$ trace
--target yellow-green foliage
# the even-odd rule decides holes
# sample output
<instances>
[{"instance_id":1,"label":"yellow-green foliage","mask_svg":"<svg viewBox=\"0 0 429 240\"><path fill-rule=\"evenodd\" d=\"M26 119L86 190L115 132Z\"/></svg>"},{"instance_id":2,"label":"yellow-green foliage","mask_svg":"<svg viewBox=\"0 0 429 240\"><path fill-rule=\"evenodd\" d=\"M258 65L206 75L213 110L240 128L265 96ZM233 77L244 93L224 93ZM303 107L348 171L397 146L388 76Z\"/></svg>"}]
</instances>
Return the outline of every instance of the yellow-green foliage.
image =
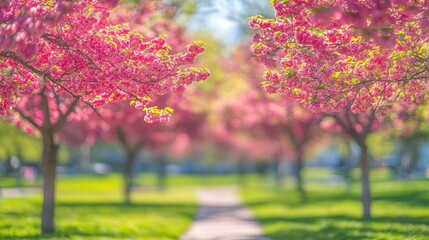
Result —
<instances>
[{"instance_id":1,"label":"yellow-green foliage","mask_svg":"<svg viewBox=\"0 0 429 240\"><path fill-rule=\"evenodd\" d=\"M41 156L41 143L40 139L34 136L29 135L25 133L11 124L5 123L4 121L0 121L0 161L8 158L12 156L17 156L27 161L38 161Z\"/></svg>"}]
</instances>

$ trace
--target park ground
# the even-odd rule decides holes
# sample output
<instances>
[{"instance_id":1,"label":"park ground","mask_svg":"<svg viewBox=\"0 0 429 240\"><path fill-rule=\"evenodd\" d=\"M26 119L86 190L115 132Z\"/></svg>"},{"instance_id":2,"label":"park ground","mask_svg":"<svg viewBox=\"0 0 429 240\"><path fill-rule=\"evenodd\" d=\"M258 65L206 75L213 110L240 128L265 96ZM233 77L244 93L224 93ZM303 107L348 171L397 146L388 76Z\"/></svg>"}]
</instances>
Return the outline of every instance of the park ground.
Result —
<instances>
[{"instance_id":1,"label":"park ground","mask_svg":"<svg viewBox=\"0 0 429 240\"><path fill-rule=\"evenodd\" d=\"M293 189L293 179L286 178L282 186L274 184L270 178L253 175L248 176L245 181L237 175L215 176L170 176L167 181L167 188L160 192L155 185L155 177L151 175L140 175L136 182L138 186L133 195L133 203L129 205L123 203L121 195L121 175L113 174L102 176L79 175L71 176L60 176L58 183L56 213L56 233L45 235L39 235L41 202L41 197L37 195L15 198L0 197L0 239L152 239L156 240L177 239L188 229L197 211L197 204L194 192L196 188L244 184L240 191L242 200L251 210L261 223L266 236L274 240L299 239L303 240L318 239L376 239L425 240L429 235L429 180L394 180L374 172L372 184L373 200L373 218L369 220L360 220L359 184L356 178L351 188L347 188L341 182L320 180L328 176L324 171L308 169L306 173L307 179L308 200L304 203L300 201L298 195ZM1 179L0 186L11 187L15 184L14 179ZM23 187L32 185L24 182Z\"/></svg>"}]
</instances>

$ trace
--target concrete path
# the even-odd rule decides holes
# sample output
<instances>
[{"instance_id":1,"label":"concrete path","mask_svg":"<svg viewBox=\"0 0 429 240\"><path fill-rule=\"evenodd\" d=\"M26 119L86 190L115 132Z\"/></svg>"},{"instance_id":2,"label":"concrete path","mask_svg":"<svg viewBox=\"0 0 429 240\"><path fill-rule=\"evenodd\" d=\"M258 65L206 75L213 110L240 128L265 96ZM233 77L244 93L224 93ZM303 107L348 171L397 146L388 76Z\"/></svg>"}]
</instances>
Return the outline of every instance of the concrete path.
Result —
<instances>
[{"instance_id":1,"label":"concrete path","mask_svg":"<svg viewBox=\"0 0 429 240\"><path fill-rule=\"evenodd\" d=\"M235 188L220 188L218 189L209 189L199 190L197 194L199 205L199 211L190 228L180 239L183 240L270 240L263 236L261 228L259 224L255 219L250 211L241 204L236 192Z\"/></svg>"},{"instance_id":2,"label":"concrete path","mask_svg":"<svg viewBox=\"0 0 429 240\"><path fill-rule=\"evenodd\" d=\"M41 189L39 188L1 188L0 191L0 197L8 198L25 197L29 195L32 195L37 194L41 192Z\"/></svg>"}]
</instances>

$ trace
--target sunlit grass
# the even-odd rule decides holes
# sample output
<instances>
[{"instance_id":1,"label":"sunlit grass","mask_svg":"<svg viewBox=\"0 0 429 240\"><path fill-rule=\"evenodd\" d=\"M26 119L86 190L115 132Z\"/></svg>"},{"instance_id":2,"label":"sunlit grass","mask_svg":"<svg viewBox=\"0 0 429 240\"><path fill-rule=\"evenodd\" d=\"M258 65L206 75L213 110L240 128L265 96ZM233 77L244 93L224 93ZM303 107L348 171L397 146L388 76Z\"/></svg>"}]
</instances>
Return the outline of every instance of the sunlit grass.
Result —
<instances>
[{"instance_id":1,"label":"sunlit grass","mask_svg":"<svg viewBox=\"0 0 429 240\"><path fill-rule=\"evenodd\" d=\"M8 177L0 176L0 188L6 188L15 187L13 188L20 187L35 187L40 186L41 182L39 178L36 182L31 182L24 179L18 179L14 177Z\"/></svg>"},{"instance_id":2,"label":"sunlit grass","mask_svg":"<svg viewBox=\"0 0 429 240\"><path fill-rule=\"evenodd\" d=\"M112 174L97 176L99 175L84 175L80 174L76 175L59 175L58 177L60 186L63 190L70 189L74 190L77 187L82 190L90 190L95 189L99 190L106 189L119 188L122 183L122 176L118 173L112 173ZM236 185L240 183L240 177L236 174L197 174L193 175L169 175L166 179L166 186L190 186L194 187L201 186L211 186ZM36 187L41 185L41 179L39 179L35 182L29 182L23 179L18 186L16 178L12 177L0 177L0 187L4 188L19 187ZM134 182L137 187L153 188L157 183L157 178L156 174L150 173L146 173L142 174L136 174L135 180ZM246 178L248 182L258 183L261 177L256 174L248 174ZM100 185L101 182L98 180L102 180L102 184Z\"/></svg>"},{"instance_id":3,"label":"sunlit grass","mask_svg":"<svg viewBox=\"0 0 429 240\"><path fill-rule=\"evenodd\" d=\"M129 205L123 204L120 188L120 178L116 175L111 176L59 177L56 211L56 230L54 234L39 235L40 222L41 196L36 196L23 198L5 199L0 199L0 239L155 239L177 239L188 227L191 222L196 210L196 205L192 188L171 189L163 192L149 191L144 192L138 191L133 194L133 203Z\"/></svg>"},{"instance_id":4,"label":"sunlit grass","mask_svg":"<svg viewBox=\"0 0 429 240\"><path fill-rule=\"evenodd\" d=\"M156 187L156 176L152 174L138 175L135 182L136 186L132 205L122 204L122 181L120 173L103 176L90 175L58 176L58 183L56 221L56 232L51 235L39 235L41 196L35 196L28 198L0 199L0 239L176 239L185 232L192 220L196 210L194 191L195 187L213 187L246 183L242 192L243 198L255 213L263 225L265 233L273 240L302 239L342 239L388 239L423 240L429 236L429 180L400 181L387 179L388 175L381 171L373 171L373 220L361 221L361 205L359 199L359 184L355 176L353 186L349 191L345 191L345 185L332 177L333 171L329 169L306 169L304 173L308 192L308 203L301 203L297 194L293 189L293 178L286 177L282 189L277 187L272 176L247 175L243 180L237 174L221 175L173 175L166 178L167 190L159 193Z\"/></svg>"},{"instance_id":5,"label":"sunlit grass","mask_svg":"<svg viewBox=\"0 0 429 240\"><path fill-rule=\"evenodd\" d=\"M429 180L412 181L379 181L373 183L373 219L365 221L361 220L361 205L359 199L359 189L356 183L348 194L342 186L333 186L311 183L307 184L309 202L301 203L297 194L293 189L262 188L254 188L243 190L242 197L261 222L265 233L274 240L295 239L305 240L328 239L336 240L340 239L355 240L359 239L420 240L428 239L429 233Z\"/></svg>"}]
</instances>

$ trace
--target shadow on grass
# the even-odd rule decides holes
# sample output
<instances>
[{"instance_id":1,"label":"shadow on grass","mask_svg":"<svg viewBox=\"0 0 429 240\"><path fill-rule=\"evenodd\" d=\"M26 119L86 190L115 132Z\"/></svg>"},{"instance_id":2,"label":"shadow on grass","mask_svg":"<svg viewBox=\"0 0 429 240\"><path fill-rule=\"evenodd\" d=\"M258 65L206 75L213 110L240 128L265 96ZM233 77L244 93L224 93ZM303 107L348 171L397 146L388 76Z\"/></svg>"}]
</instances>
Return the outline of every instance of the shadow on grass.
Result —
<instances>
[{"instance_id":1,"label":"shadow on grass","mask_svg":"<svg viewBox=\"0 0 429 240\"><path fill-rule=\"evenodd\" d=\"M129 209L146 208L169 209L193 208L196 206L194 204L190 204L178 203L180 204L172 203L158 203L154 202L148 203L141 203L137 202L128 204L126 203L115 201L90 201L92 202L84 201L69 201L71 202L66 201L62 201L57 204L60 207L89 207L94 208L92 207L111 208Z\"/></svg>"},{"instance_id":2,"label":"shadow on grass","mask_svg":"<svg viewBox=\"0 0 429 240\"><path fill-rule=\"evenodd\" d=\"M343 193L319 193L307 191L307 197L306 201L302 201L294 190L274 189L272 191L268 190L262 190L267 193L267 198L265 198L254 200L247 201L247 204L254 206L261 206L273 203L278 203L286 205L289 207L297 207L309 205L315 203L319 204L324 203L328 203L333 202L337 203L343 201L359 201L359 196L351 194Z\"/></svg>"},{"instance_id":3,"label":"shadow on grass","mask_svg":"<svg viewBox=\"0 0 429 240\"><path fill-rule=\"evenodd\" d=\"M407 189L401 188L381 192L373 191L373 205L381 208L385 206L389 209L400 209L400 211L380 211L378 215L369 220L362 220L355 210L351 211L344 209L344 215L342 210L331 206L360 206L360 200L359 193L355 192L348 194L338 191L309 191L307 203L300 202L296 192L292 190L282 190L270 191L265 189L259 194L247 192L254 198L248 198L247 205L262 213L258 218L264 227L266 235L274 240L292 239L309 240L323 239L332 240L342 239L352 240L375 239L426 239L429 234L429 218L427 213L416 216L407 213L407 208L413 209L414 213L417 209L421 209L422 213L427 212L429 207L429 192L420 186L416 187L411 187ZM273 209L279 209L283 207L284 214L280 214ZM317 211L318 207L323 210L326 206L327 211ZM317 212L310 212L313 208ZM328 209L333 209L332 213Z\"/></svg>"},{"instance_id":4,"label":"shadow on grass","mask_svg":"<svg viewBox=\"0 0 429 240\"><path fill-rule=\"evenodd\" d=\"M274 189L276 194L270 196L270 201L283 202L291 207L307 205L307 204L318 203L340 202L343 201L360 201L360 193L332 192L333 193L317 192L307 191L307 195L308 197L306 202L301 201L297 195L296 191L292 190L278 189ZM372 201L376 202L379 201L398 203L418 207L429 207L429 187L428 191L416 190L406 190L399 192L386 192L380 193L373 191ZM264 201L257 203L259 202L249 202L253 205L257 205L264 204Z\"/></svg>"},{"instance_id":5,"label":"shadow on grass","mask_svg":"<svg viewBox=\"0 0 429 240\"><path fill-rule=\"evenodd\" d=\"M417 191L409 191L406 193L388 193L381 195L377 195L372 198L375 201L386 201L390 202L408 204L406 205L421 207L429 207L429 187L427 192Z\"/></svg>"},{"instance_id":6,"label":"shadow on grass","mask_svg":"<svg viewBox=\"0 0 429 240\"><path fill-rule=\"evenodd\" d=\"M334 215L329 216L309 217L291 217L259 218L259 219L263 225L273 225L281 223L283 227L279 230L266 232L267 236L273 239L330 239L334 240L341 239L353 240L364 239L373 239L374 234L384 236L388 235L400 237L401 236L409 236L411 233L407 227L401 228L389 226L380 227L380 224L418 224L423 226L429 223L428 219L424 217L411 218L403 217L375 217L371 220L363 221L361 219L348 216ZM428 229L425 234L429 234ZM381 238L385 240L390 238Z\"/></svg>"}]
</instances>

